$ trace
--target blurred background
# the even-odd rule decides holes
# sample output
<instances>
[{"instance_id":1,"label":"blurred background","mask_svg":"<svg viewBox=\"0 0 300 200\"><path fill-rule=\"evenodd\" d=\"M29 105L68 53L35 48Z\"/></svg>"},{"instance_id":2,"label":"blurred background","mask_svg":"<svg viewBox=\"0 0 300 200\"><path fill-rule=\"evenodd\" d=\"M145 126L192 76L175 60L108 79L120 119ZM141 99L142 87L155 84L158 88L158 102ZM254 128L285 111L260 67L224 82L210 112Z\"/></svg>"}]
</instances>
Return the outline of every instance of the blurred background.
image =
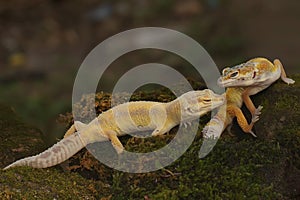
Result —
<instances>
[{"instance_id":1,"label":"blurred background","mask_svg":"<svg viewBox=\"0 0 300 200\"><path fill-rule=\"evenodd\" d=\"M71 111L71 101L73 83L81 63L85 57L94 47L107 38L122 31L139 27L150 26L170 28L181 32L191 37L202 45L212 57L220 69L240 63L254 57L262 56L271 59L280 58L284 65L288 74L300 73L300 61L299 57L300 47L300 1L296 0L283 1L279 0L254 0L250 1L228 0L131 0L124 1L120 0L103 1L95 0L80 1L76 0L11 0L9 1L0 1L0 103L11 106L26 121L41 129L47 137L58 138L62 136L64 127L55 122L59 115ZM124 73L133 66L150 62L163 63L178 69L187 76L194 76L189 70L189 63L173 54L156 50L143 50L129 53L117 59L107 71L104 78L106 85L101 89L108 92L112 91L113 83Z\"/></svg>"}]
</instances>

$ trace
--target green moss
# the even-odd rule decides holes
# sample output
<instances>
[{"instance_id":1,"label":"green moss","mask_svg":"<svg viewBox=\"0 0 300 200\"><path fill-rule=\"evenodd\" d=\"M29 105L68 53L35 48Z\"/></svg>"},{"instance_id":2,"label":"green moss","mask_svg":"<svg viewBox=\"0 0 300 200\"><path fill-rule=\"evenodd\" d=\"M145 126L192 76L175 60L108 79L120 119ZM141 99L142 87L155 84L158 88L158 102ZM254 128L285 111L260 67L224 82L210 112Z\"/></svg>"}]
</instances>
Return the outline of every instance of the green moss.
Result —
<instances>
[{"instance_id":1,"label":"green moss","mask_svg":"<svg viewBox=\"0 0 300 200\"><path fill-rule=\"evenodd\" d=\"M0 104L0 139L1 143L0 148L0 167L2 167L6 164L11 162L16 159L26 156L30 155L33 153L37 153L43 150L45 145L41 138L41 132L37 129L22 122L18 116L14 112L11 108Z\"/></svg>"},{"instance_id":2,"label":"green moss","mask_svg":"<svg viewBox=\"0 0 300 200\"><path fill-rule=\"evenodd\" d=\"M26 167L19 167L12 170L4 171L0 170L0 199L59 199L82 199L87 198L92 199L96 199L99 187L102 191L104 196L107 186L106 186L100 182L95 183L85 179L77 174L59 170L53 168L45 169L34 169ZM46 148L45 144L41 138L41 132L35 128L24 123L17 116L8 106L0 105L0 157L1 168L18 159L27 156L39 153Z\"/></svg>"},{"instance_id":3,"label":"green moss","mask_svg":"<svg viewBox=\"0 0 300 200\"><path fill-rule=\"evenodd\" d=\"M91 181L87 180L75 173L64 172L54 169L33 169L26 167L20 167L13 170L9 170L5 172L0 172L0 180L5 181L4 183L0 184L0 198L3 199L71 199L96 199L98 191L101 187L102 195L105 195L107 188L104 184L100 186L100 181L98 184Z\"/></svg>"}]
</instances>

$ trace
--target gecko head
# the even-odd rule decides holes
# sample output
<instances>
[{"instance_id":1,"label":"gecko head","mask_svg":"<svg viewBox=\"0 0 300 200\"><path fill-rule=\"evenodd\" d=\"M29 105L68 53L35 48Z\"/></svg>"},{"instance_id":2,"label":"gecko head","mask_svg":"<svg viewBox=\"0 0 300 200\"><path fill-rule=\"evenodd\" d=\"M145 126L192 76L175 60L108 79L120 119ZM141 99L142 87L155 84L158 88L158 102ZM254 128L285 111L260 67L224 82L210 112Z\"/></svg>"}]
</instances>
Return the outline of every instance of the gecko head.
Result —
<instances>
[{"instance_id":1,"label":"gecko head","mask_svg":"<svg viewBox=\"0 0 300 200\"><path fill-rule=\"evenodd\" d=\"M182 121L187 121L191 120L196 119L217 107L218 107L224 104L225 100L225 95L223 94L224 95L215 94L212 90L208 89L204 89L206 90L191 91L184 94L178 98L181 104L181 109L182 113L181 115Z\"/></svg>"},{"instance_id":2,"label":"gecko head","mask_svg":"<svg viewBox=\"0 0 300 200\"><path fill-rule=\"evenodd\" d=\"M263 58L254 58L256 59L252 59L245 63L240 64L233 67L228 67L223 69L222 74L222 75L218 80L218 85L222 87L246 87L251 85L252 86L264 81L265 80L264 76L266 75L264 74L260 74L262 69L268 68L273 63L270 63L267 59Z\"/></svg>"}]
</instances>

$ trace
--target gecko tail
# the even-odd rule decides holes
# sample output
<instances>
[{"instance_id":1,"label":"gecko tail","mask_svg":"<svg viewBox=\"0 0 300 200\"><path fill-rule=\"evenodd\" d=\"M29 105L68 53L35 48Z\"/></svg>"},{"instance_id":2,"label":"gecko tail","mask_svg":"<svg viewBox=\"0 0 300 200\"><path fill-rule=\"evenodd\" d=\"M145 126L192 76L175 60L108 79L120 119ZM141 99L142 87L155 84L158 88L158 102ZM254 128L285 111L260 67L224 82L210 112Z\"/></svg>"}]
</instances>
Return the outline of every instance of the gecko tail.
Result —
<instances>
[{"instance_id":1,"label":"gecko tail","mask_svg":"<svg viewBox=\"0 0 300 200\"><path fill-rule=\"evenodd\" d=\"M21 159L9 165L2 170L7 170L7 169L18 166L30 166L34 168L45 168L53 166L63 162L75 154L84 147L85 147L85 145L81 139L80 136L79 132L77 132L63 139L48 149L41 153L37 155Z\"/></svg>"}]
</instances>

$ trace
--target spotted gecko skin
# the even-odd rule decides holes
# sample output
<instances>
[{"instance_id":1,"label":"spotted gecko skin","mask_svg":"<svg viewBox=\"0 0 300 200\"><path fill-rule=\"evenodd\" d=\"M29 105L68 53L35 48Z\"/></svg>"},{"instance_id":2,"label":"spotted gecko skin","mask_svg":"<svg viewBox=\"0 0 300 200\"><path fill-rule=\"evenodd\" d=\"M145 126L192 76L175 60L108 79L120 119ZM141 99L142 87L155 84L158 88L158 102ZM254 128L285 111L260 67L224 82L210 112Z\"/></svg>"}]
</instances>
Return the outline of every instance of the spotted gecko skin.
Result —
<instances>
[{"instance_id":1,"label":"spotted gecko skin","mask_svg":"<svg viewBox=\"0 0 300 200\"><path fill-rule=\"evenodd\" d=\"M256 137L252 130L251 130L255 122L259 121L259 116L263 107L261 105L256 108L249 96L254 95L270 86L273 83L280 78L287 84L293 84L295 81L287 77L283 66L279 59L275 59L272 64L267 58L254 58L244 63L231 67L223 68L222 75L218 80L218 85L227 88L226 95L227 103L221 106L217 113L205 127L203 130L204 137L220 137L225 128L229 126L229 132L233 118L237 117L238 124L242 128L244 132L249 133ZM244 103L252 115L251 123L249 125L244 115L240 109L243 103Z\"/></svg>"}]
</instances>

